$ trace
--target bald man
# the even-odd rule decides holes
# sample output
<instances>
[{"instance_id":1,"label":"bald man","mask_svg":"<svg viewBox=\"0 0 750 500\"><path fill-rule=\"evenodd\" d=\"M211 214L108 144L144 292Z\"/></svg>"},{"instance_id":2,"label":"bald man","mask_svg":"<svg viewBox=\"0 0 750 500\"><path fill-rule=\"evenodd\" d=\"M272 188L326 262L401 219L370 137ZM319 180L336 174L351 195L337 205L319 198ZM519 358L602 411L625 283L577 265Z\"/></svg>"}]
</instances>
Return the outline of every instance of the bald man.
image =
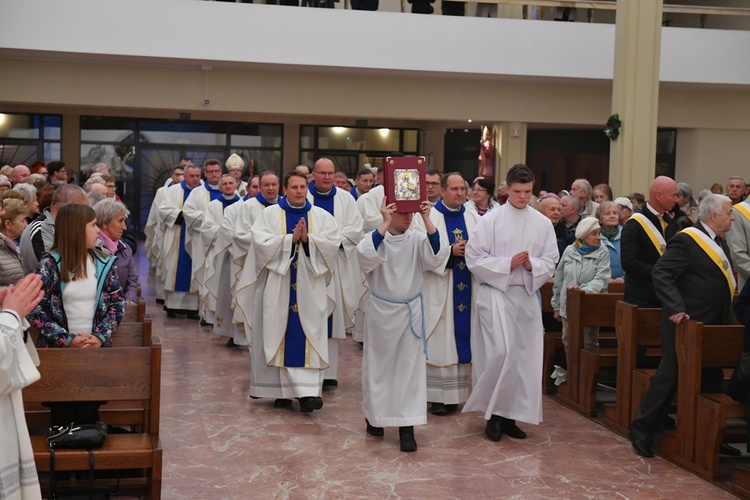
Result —
<instances>
[{"instance_id":1,"label":"bald man","mask_svg":"<svg viewBox=\"0 0 750 500\"><path fill-rule=\"evenodd\" d=\"M625 272L624 301L642 307L659 308L663 305L655 293L652 281L653 267L664 252L667 242L679 231L675 222L666 212L674 207L678 197L678 186L674 180L665 176L659 176L650 184L648 201L644 205L641 214L634 214L623 227L621 241L621 262Z\"/></svg>"},{"instance_id":2,"label":"bald man","mask_svg":"<svg viewBox=\"0 0 750 500\"><path fill-rule=\"evenodd\" d=\"M575 239L574 233L566 228L565 224L562 220L562 204L559 198L555 195L548 194L546 198L540 201L540 212L548 218L552 223L555 232L559 253L561 257L566 247L573 243Z\"/></svg>"},{"instance_id":3,"label":"bald man","mask_svg":"<svg viewBox=\"0 0 750 500\"><path fill-rule=\"evenodd\" d=\"M27 181L31 173L29 168L25 165L20 164L13 167L13 173L11 179L11 183L15 186L16 184L29 182Z\"/></svg>"},{"instance_id":4,"label":"bald man","mask_svg":"<svg viewBox=\"0 0 750 500\"><path fill-rule=\"evenodd\" d=\"M50 250L54 241L55 227L55 217L61 208L70 204L79 204L84 205L88 204L88 196L82 188L73 184L64 184L55 191L49 209L44 210L43 215L27 226L22 233L19 247L21 251L22 262L25 273L30 273L35 271L42 256Z\"/></svg>"}]
</instances>

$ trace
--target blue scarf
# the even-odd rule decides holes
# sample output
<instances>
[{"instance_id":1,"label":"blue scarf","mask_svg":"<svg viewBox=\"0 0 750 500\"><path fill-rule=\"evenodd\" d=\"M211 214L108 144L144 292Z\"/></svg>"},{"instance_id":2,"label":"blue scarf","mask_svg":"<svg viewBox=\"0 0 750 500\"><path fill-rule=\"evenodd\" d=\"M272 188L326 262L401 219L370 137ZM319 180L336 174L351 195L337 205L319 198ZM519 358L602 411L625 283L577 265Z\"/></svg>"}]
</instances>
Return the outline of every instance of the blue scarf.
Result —
<instances>
[{"instance_id":1,"label":"blue scarf","mask_svg":"<svg viewBox=\"0 0 750 500\"><path fill-rule=\"evenodd\" d=\"M267 201L259 191L254 198L265 207L271 206L272 205L278 203L278 201Z\"/></svg>"},{"instance_id":2,"label":"blue scarf","mask_svg":"<svg viewBox=\"0 0 750 500\"><path fill-rule=\"evenodd\" d=\"M236 194L231 198L227 199L223 195L218 199L221 201L224 210L229 206L240 200L240 197Z\"/></svg>"},{"instance_id":3,"label":"blue scarf","mask_svg":"<svg viewBox=\"0 0 750 500\"><path fill-rule=\"evenodd\" d=\"M299 260L301 242L294 245L290 269L290 289L287 326L284 343L284 367L305 367L307 340L301 324L298 308L297 295L297 271ZM290 206L285 197L279 201L279 205L284 211L287 234L292 234L295 227L301 219L304 219L309 229L308 213L313 206L306 200L304 207L298 208Z\"/></svg>"},{"instance_id":4,"label":"blue scarf","mask_svg":"<svg viewBox=\"0 0 750 500\"><path fill-rule=\"evenodd\" d=\"M204 186L207 191L209 191L210 195L210 201L213 201L218 199L223 198L223 196L219 188L214 188L205 183Z\"/></svg>"},{"instance_id":5,"label":"blue scarf","mask_svg":"<svg viewBox=\"0 0 750 500\"><path fill-rule=\"evenodd\" d=\"M453 277L453 295L454 333L459 363L471 363L471 350L470 346L471 328L472 280L471 274L466 265L465 258L454 256L452 273ZM441 198L433 207L444 216L448 238L451 245L458 241L467 240L469 237L464 218L465 208L462 204L458 210L452 210L445 206Z\"/></svg>"},{"instance_id":6,"label":"blue scarf","mask_svg":"<svg viewBox=\"0 0 750 500\"><path fill-rule=\"evenodd\" d=\"M586 255L600 248L599 246L593 247L585 243L581 239L576 239L574 243L575 250L581 254Z\"/></svg>"},{"instance_id":7,"label":"blue scarf","mask_svg":"<svg viewBox=\"0 0 750 500\"><path fill-rule=\"evenodd\" d=\"M309 186L309 190L312 195L314 199L314 205L325 210L332 215L334 215L334 200L336 193L336 187L333 185L329 193L323 194L318 191L317 190L313 181Z\"/></svg>"}]
</instances>

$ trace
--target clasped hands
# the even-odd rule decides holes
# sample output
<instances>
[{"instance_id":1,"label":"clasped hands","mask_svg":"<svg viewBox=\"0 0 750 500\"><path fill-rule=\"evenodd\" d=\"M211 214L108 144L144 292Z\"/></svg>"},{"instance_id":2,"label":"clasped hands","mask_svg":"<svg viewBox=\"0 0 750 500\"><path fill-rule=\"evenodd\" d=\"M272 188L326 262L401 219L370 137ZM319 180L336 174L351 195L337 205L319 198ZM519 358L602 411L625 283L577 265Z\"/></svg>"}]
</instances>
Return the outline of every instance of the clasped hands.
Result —
<instances>
[{"instance_id":1,"label":"clasped hands","mask_svg":"<svg viewBox=\"0 0 750 500\"><path fill-rule=\"evenodd\" d=\"M303 217L297 224L294 229L292 236L293 236L293 243L296 243L300 241L304 243L308 243L308 234L305 220Z\"/></svg>"},{"instance_id":2,"label":"clasped hands","mask_svg":"<svg viewBox=\"0 0 750 500\"><path fill-rule=\"evenodd\" d=\"M511 271L523 265L527 271L531 271L532 265L530 260L528 251L522 251L513 256L511 260Z\"/></svg>"}]
</instances>

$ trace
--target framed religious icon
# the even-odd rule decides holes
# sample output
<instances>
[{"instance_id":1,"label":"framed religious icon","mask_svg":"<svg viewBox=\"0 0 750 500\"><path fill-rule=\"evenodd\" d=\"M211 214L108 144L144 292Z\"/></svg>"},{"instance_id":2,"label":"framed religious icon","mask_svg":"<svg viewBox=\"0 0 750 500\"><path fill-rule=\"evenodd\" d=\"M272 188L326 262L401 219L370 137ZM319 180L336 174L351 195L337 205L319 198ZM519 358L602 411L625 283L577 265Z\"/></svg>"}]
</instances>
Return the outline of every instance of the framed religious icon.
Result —
<instances>
[{"instance_id":1,"label":"framed religious icon","mask_svg":"<svg viewBox=\"0 0 750 500\"><path fill-rule=\"evenodd\" d=\"M384 161L384 188L387 204L395 203L397 212L420 212L420 202L426 201L426 188L425 184L426 164L425 157L386 157Z\"/></svg>"}]
</instances>

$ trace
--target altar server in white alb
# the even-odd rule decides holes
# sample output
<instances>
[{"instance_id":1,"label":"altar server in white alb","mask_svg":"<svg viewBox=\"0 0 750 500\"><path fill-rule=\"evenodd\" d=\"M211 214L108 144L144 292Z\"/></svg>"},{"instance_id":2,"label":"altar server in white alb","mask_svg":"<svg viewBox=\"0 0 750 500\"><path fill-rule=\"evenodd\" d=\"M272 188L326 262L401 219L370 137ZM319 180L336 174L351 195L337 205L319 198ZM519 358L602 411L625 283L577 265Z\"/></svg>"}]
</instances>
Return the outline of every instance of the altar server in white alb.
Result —
<instances>
[{"instance_id":1,"label":"altar server in white alb","mask_svg":"<svg viewBox=\"0 0 750 500\"><path fill-rule=\"evenodd\" d=\"M191 164L187 166L184 172L184 179L181 183L171 186L165 191L163 202L159 208L159 222L163 229L161 274L164 278L165 302L168 317L173 317L177 314L186 314L193 319L198 319L199 301L197 291L191 286L192 278L192 260L187 250L187 232L183 209L184 204L191 192L201 186L201 172L200 167Z\"/></svg>"},{"instance_id":2,"label":"altar server in white alb","mask_svg":"<svg viewBox=\"0 0 750 500\"><path fill-rule=\"evenodd\" d=\"M204 284L205 292L202 298L205 321L213 325L213 332L228 336L234 344L232 325L232 319L231 300L216 301L218 289L210 290L207 278L217 272L213 270L214 259L211 250L215 243L227 209L240 201L240 197L236 192L236 181L233 175L225 174L220 177L219 183L222 196L218 199L210 202L207 209L201 231L202 244L207 251L207 256L204 268ZM238 340L241 344L245 344L244 332L239 332ZM225 274L229 275L229 266L227 265ZM220 268L218 272L224 271Z\"/></svg>"},{"instance_id":3,"label":"altar server in white alb","mask_svg":"<svg viewBox=\"0 0 750 500\"><path fill-rule=\"evenodd\" d=\"M255 294L259 276L256 264L255 253L252 247L252 227L264 209L279 202L279 179L276 173L269 171L265 171L260 174L260 191L240 205L238 213L225 214L225 221L220 231L223 236L222 241L226 238L231 238L231 243L228 247L231 255L230 278L231 287L222 286L218 288L225 294L231 293L233 302L234 317L234 323L243 329L248 344L251 343L252 312L254 308Z\"/></svg>"},{"instance_id":4,"label":"altar server in white alb","mask_svg":"<svg viewBox=\"0 0 750 500\"><path fill-rule=\"evenodd\" d=\"M362 238L362 219L357 208L355 199L346 191L337 189L333 184L335 169L333 162L327 158L321 158L315 162L312 173L313 182L309 184L308 201L314 206L324 209L335 218L341 238L341 242L331 282L328 289L329 300L328 338L329 367L325 372L323 386L338 386L338 363L339 341L346 339L346 329L351 329L354 325L354 314L365 291L362 282L356 250L356 246Z\"/></svg>"},{"instance_id":5,"label":"altar server in white alb","mask_svg":"<svg viewBox=\"0 0 750 500\"><path fill-rule=\"evenodd\" d=\"M427 234L417 230L409 230L414 214L395 212L396 204L385 205L384 198L381 207L383 221L377 230L365 235L357 247L361 270L365 275L371 295L367 304L362 373L363 409L365 414L367 433L374 436L384 436L384 427L399 427L400 449L405 452L417 451L413 426L427 424L426 368L425 364L426 342L422 295L423 273L437 269L447 259L450 248L441 244L439 234L429 217L430 205L427 201L421 203L421 217Z\"/></svg>"},{"instance_id":6,"label":"altar server in white alb","mask_svg":"<svg viewBox=\"0 0 750 500\"><path fill-rule=\"evenodd\" d=\"M44 296L39 275L29 274L13 286L0 291L0 379L0 462L0 498L10 500L34 500L42 498L30 439L24 412L22 389L32 384L40 379L40 374L36 367L39 361L31 336L26 334L24 330L28 325L25 318Z\"/></svg>"},{"instance_id":7,"label":"altar server in white alb","mask_svg":"<svg viewBox=\"0 0 750 500\"><path fill-rule=\"evenodd\" d=\"M445 415L455 412L460 404L467 400L471 386L471 318L475 314L474 295L478 286L466 265L464 255L467 242L480 218L477 213L466 209L464 205L467 189L462 175L454 171L442 177L443 196L431 210L430 218L442 237L441 245L449 246L450 252L439 268L424 275L424 287L426 326L428 345L427 378L427 400L431 403L430 412L436 415Z\"/></svg>"},{"instance_id":8,"label":"altar server in white alb","mask_svg":"<svg viewBox=\"0 0 750 500\"><path fill-rule=\"evenodd\" d=\"M259 281L252 321L251 378L250 397L276 398L275 407L291 407L291 398L299 398L300 411L307 413L323 407L321 395L324 369L328 368L328 300L326 289L331 279L341 241L335 219L325 210L311 205L306 199L308 188L306 175L293 170L284 177L285 196L278 204L264 209L252 228L253 245L259 274L264 274L263 281Z\"/></svg>"},{"instance_id":9,"label":"altar server in white alb","mask_svg":"<svg viewBox=\"0 0 750 500\"><path fill-rule=\"evenodd\" d=\"M559 255L554 230L549 219L528 205L532 195L534 177L527 165L517 164L510 169L506 178L509 194L508 202L480 219L466 246L465 256L468 268L481 284L476 293L477 313L472 325L473 390L462 412L478 411L483 413L487 423L485 433L490 440L498 441L503 434L520 440L527 436L516 424L517 420L536 425L542 421L542 378L543 332L541 310L537 293L541 286L553 276Z\"/></svg>"}]
</instances>

